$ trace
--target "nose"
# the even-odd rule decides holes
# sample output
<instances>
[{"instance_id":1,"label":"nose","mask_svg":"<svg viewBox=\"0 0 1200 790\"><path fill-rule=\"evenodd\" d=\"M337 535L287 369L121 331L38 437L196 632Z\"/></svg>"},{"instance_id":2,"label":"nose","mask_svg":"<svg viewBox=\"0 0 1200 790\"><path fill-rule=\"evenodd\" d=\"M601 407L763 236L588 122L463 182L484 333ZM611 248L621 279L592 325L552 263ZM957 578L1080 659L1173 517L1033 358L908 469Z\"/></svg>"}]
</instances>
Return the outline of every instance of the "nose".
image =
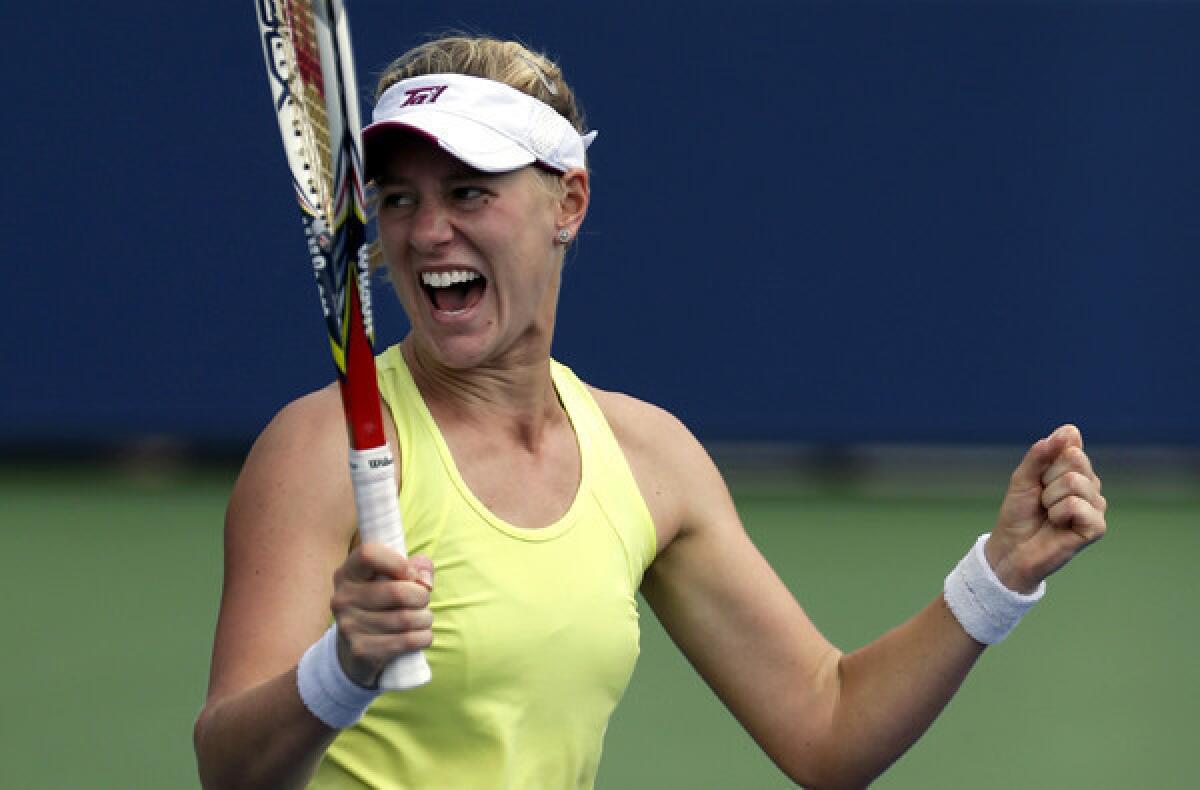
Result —
<instances>
[{"instance_id":1,"label":"nose","mask_svg":"<svg viewBox=\"0 0 1200 790\"><path fill-rule=\"evenodd\" d=\"M430 252L453 238L453 229L447 209L440 200L427 199L420 202L415 213L411 226L410 242L415 249L422 252Z\"/></svg>"}]
</instances>

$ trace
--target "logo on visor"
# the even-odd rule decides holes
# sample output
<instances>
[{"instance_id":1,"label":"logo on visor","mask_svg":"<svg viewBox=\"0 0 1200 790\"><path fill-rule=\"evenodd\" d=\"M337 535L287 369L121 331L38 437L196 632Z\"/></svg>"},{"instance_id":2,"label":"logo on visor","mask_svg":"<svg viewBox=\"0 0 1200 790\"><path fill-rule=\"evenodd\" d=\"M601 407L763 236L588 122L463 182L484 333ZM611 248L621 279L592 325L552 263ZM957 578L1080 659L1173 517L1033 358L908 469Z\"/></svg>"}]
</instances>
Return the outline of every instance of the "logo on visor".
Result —
<instances>
[{"instance_id":1,"label":"logo on visor","mask_svg":"<svg viewBox=\"0 0 1200 790\"><path fill-rule=\"evenodd\" d=\"M435 102L446 89L448 85L439 85L435 86L426 86L410 89L405 92L405 100L399 107L427 104Z\"/></svg>"}]
</instances>

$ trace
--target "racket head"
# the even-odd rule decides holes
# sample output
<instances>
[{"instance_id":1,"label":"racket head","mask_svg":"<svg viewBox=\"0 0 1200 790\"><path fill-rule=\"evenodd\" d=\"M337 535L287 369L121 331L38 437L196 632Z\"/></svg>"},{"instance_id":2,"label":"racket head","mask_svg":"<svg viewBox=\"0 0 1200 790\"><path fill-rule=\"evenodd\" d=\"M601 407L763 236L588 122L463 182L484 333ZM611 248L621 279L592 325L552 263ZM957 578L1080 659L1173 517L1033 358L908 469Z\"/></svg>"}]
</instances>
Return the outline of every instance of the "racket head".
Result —
<instances>
[{"instance_id":1,"label":"racket head","mask_svg":"<svg viewBox=\"0 0 1200 790\"><path fill-rule=\"evenodd\" d=\"M305 231L308 252L318 290L331 350L341 386L352 446L361 449L385 444L373 356L374 324L370 298L366 200L363 178L360 111L347 16L341 0L255 0L261 43L277 119Z\"/></svg>"}]
</instances>

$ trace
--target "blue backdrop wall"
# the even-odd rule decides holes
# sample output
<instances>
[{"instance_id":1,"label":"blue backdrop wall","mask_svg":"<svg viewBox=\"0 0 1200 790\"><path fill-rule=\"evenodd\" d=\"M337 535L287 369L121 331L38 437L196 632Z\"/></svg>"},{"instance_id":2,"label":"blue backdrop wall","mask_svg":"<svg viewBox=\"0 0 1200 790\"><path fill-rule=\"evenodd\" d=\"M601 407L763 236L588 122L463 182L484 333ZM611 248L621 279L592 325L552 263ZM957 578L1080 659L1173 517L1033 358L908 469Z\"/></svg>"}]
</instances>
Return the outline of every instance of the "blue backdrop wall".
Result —
<instances>
[{"instance_id":1,"label":"blue backdrop wall","mask_svg":"<svg viewBox=\"0 0 1200 790\"><path fill-rule=\"evenodd\" d=\"M1059 420L1076 420L1099 441L1200 444L1197 289L1200 251L1200 5L1152 3L950 4L372 2L351 0L363 93L388 60L430 33L458 27L521 39L560 60L600 135L592 150L594 206L566 275L556 354L598 386L636 393L676 412L705 440L866 441L1023 441ZM151 3L66 3L9 9L9 42L0 54L6 79L4 237L7 306L0 402L0 442L102 440L160 434L213 442L246 443L282 403L331 379L331 367L263 75L251 2ZM384 340L402 337L405 325L385 286L376 289Z\"/></svg>"}]
</instances>

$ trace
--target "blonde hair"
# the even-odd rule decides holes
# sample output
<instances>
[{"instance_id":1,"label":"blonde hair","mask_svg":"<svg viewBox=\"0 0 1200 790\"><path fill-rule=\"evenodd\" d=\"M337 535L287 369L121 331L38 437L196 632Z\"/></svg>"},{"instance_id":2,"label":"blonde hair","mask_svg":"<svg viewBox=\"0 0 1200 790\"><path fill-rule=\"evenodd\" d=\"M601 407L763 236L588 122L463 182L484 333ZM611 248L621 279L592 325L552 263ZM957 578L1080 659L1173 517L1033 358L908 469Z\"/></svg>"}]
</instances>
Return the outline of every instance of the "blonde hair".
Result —
<instances>
[{"instance_id":1,"label":"blonde hair","mask_svg":"<svg viewBox=\"0 0 1200 790\"><path fill-rule=\"evenodd\" d=\"M519 42L499 40L491 37L456 34L433 39L409 50L389 65L380 76L375 93L376 102L388 87L403 79L435 73L453 73L482 78L504 83L547 104L565 118L582 134L586 132L583 113L557 64L543 54L532 51Z\"/></svg>"}]
</instances>

